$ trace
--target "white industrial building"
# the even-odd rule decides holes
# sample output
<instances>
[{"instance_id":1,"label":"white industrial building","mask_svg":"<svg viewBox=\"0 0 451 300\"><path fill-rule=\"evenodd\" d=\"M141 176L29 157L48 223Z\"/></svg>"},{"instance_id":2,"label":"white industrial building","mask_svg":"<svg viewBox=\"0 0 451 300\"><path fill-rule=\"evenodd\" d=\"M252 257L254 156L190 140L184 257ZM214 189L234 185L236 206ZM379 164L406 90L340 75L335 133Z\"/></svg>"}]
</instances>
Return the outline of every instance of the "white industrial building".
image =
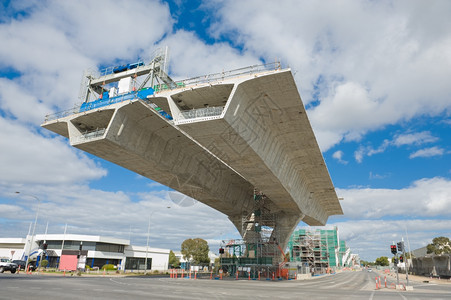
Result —
<instances>
[{"instance_id":1,"label":"white industrial building","mask_svg":"<svg viewBox=\"0 0 451 300\"><path fill-rule=\"evenodd\" d=\"M10 258L13 260L25 260L29 257L34 261L39 261L41 255L49 262L49 267L70 270L75 262L81 257L86 260L84 265L94 268L100 268L106 264L111 264L116 266L118 270L133 271L153 270L164 271L168 269L169 255L170 250L151 247L130 245L130 241L122 239L90 235L64 234L47 234L43 235L27 236L27 238L0 238L0 257ZM43 249L46 243L46 250Z\"/></svg>"}]
</instances>

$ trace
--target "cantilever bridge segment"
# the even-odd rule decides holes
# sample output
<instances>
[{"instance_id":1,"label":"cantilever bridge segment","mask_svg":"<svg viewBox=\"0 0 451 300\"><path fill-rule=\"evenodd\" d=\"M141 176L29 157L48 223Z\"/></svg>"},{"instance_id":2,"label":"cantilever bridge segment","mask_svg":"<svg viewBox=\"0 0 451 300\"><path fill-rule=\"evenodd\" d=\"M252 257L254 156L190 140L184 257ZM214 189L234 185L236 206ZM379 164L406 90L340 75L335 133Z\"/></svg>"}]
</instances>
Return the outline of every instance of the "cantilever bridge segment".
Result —
<instances>
[{"instance_id":1,"label":"cantilever bridge segment","mask_svg":"<svg viewBox=\"0 0 451 300\"><path fill-rule=\"evenodd\" d=\"M236 227L246 243L262 245L251 255L282 257L271 245L277 244L278 249L285 249L291 233L301 220L309 225L325 225L329 216L343 213L333 185L307 116L290 69L281 69L278 64L262 65L175 82L164 73L157 59L146 65L142 63L123 66L111 72L98 75L88 74L82 86L82 105L72 110L46 117L42 127L69 138L70 145L112 162L178 191L226 214ZM138 82L139 76L145 79Z\"/></svg>"}]
</instances>

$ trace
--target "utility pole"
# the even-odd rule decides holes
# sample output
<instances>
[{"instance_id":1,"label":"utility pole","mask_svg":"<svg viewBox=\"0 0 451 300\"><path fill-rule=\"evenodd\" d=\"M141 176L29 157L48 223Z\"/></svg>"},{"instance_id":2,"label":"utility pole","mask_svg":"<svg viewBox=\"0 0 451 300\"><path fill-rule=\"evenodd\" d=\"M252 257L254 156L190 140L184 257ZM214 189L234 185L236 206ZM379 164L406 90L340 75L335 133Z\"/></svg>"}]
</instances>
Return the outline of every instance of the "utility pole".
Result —
<instances>
[{"instance_id":1,"label":"utility pole","mask_svg":"<svg viewBox=\"0 0 451 300\"><path fill-rule=\"evenodd\" d=\"M26 265L27 267L30 261L30 258L32 251L33 244L36 227L37 222L38 218L40 205L41 201L37 196L30 194L24 194L19 191L14 192L17 194L22 194L22 195L31 197L37 200L38 202L36 212L33 229L33 232L32 232L30 244L26 261Z\"/></svg>"},{"instance_id":2,"label":"utility pole","mask_svg":"<svg viewBox=\"0 0 451 300\"><path fill-rule=\"evenodd\" d=\"M81 263L79 263L83 260L82 253L83 245L83 241L80 241L79 249L77 257L77 271L79 275L81 274L82 270L82 268L80 268Z\"/></svg>"},{"instance_id":3,"label":"utility pole","mask_svg":"<svg viewBox=\"0 0 451 300\"><path fill-rule=\"evenodd\" d=\"M409 284L408 273L408 260L406 256L404 242L402 237L401 245L402 243L402 250L405 263L406 280L406 286L410 285Z\"/></svg>"},{"instance_id":4,"label":"utility pole","mask_svg":"<svg viewBox=\"0 0 451 300\"><path fill-rule=\"evenodd\" d=\"M46 228L44 236L44 240L42 244L42 250L40 254L39 255L39 265L38 270L40 273L41 269L42 261L44 252L46 251L46 236L48 229L48 221L46 227Z\"/></svg>"},{"instance_id":5,"label":"utility pole","mask_svg":"<svg viewBox=\"0 0 451 300\"><path fill-rule=\"evenodd\" d=\"M150 225L152 215L156 212L154 210L149 216L148 224L147 237L146 249L145 264L145 274L147 274L148 255L149 247L150 229ZM168 206L167 205L167 209L169 209L172 207Z\"/></svg>"},{"instance_id":6,"label":"utility pole","mask_svg":"<svg viewBox=\"0 0 451 300\"><path fill-rule=\"evenodd\" d=\"M145 274L147 273L147 269L148 255L149 240L150 230L150 225L151 217L153 213L149 216L148 226L147 237L146 251L145 262Z\"/></svg>"},{"instance_id":7,"label":"utility pole","mask_svg":"<svg viewBox=\"0 0 451 300\"><path fill-rule=\"evenodd\" d=\"M398 254L396 254L395 257L396 272L397 280L397 285L399 285L399 275L398 268L399 270L398 265L398 260L399 262L398 258Z\"/></svg>"}]
</instances>

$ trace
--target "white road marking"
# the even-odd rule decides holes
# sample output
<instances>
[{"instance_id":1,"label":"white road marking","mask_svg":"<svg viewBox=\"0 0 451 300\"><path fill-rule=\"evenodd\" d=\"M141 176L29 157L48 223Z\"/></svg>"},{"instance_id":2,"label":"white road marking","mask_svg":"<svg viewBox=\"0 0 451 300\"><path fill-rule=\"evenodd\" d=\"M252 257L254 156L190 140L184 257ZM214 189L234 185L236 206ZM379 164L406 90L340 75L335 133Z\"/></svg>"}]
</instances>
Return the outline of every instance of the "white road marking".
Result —
<instances>
[{"instance_id":1,"label":"white road marking","mask_svg":"<svg viewBox=\"0 0 451 300\"><path fill-rule=\"evenodd\" d=\"M397 293L405 300L407 300L407 298L403 295L401 293Z\"/></svg>"}]
</instances>

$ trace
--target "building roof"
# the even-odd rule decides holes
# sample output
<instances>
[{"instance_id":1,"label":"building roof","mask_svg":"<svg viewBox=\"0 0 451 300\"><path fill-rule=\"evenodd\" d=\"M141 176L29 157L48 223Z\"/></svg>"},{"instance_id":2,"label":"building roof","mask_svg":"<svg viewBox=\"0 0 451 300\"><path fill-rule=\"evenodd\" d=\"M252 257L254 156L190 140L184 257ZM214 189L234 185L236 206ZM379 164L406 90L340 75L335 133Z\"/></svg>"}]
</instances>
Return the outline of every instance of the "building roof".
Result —
<instances>
[{"instance_id":1,"label":"building roof","mask_svg":"<svg viewBox=\"0 0 451 300\"><path fill-rule=\"evenodd\" d=\"M142 252L146 252L146 246L138 246L130 245L124 250L127 251ZM157 248L153 247L148 247L148 252L159 253L168 254L170 251L170 249Z\"/></svg>"},{"instance_id":2,"label":"building roof","mask_svg":"<svg viewBox=\"0 0 451 300\"><path fill-rule=\"evenodd\" d=\"M38 241L54 241L65 240L93 242L98 242L114 244L126 245L130 245L130 241L128 240L115 238L111 237L107 237L95 235L91 235L69 234L38 234L35 239Z\"/></svg>"},{"instance_id":3,"label":"building roof","mask_svg":"<svg viewBox=\"0 0 451 300\"><path fill-rule=\"evenodd\" d=\"M0 238L0 244L25 244L26 240L27 239L21 238Z\"/></svg>"}]
</instances>

